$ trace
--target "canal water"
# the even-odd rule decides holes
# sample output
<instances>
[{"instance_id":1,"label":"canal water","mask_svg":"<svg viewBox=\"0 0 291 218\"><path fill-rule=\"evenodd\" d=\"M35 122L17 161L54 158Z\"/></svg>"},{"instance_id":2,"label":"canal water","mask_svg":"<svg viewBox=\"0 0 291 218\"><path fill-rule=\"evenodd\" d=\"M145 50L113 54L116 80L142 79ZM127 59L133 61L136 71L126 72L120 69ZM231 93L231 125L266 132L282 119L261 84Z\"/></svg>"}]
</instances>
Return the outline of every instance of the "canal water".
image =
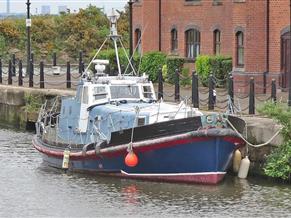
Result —
<instances>
[{"instance_id":1,"label":"canal water","mask_svg":"<svg viewBox=\"0 0 291 218\"><path fill-rule=\"evenodd\" d=\"M156 183L113 178L106 178L94 176L88 176L81 174L67 174L61 171L47 167L43 164L39 153L33 149L31 142L33 134L0 129L0 217L144 217L148 216L155 217L191 217L195 216L204 217L218 216L231 217L286 217L291 216L291 185L276 184L263 180L255 179L241 180L235 177L229 176L220 184L215 186Z\"/></svg>"}]
</instances>

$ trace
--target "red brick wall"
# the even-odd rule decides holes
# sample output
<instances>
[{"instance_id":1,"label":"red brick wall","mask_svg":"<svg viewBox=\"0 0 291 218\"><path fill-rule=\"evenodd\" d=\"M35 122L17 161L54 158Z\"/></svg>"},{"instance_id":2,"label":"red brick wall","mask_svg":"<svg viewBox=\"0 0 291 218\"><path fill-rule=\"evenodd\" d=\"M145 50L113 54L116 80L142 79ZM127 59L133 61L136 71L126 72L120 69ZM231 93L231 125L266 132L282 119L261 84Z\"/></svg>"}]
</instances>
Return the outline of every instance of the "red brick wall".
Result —
<instances>
[{"instance_id":1,"label":"red brick wall","mask_svg":"<svg viewBox=\"0 0 291 218\"><path fill-rule=\"evenodd\" d=\"M288 0L271 0L270 5L270 72L280 72L280 63L281 49L280 44L281 34L281 30L290 25L290 21L289 18L290 12L289 5L290 1Z\"/></svg>"},{"instance_id":2,"label":"red brick wall","mask_svg":"<svg viewBox=\"0 0 291 218\"><path fill-rule=\"evenodd\" d=\"M200 30L201 36L201 46L200 50L201 54L213 55L213 32L217 27L221 32L221 54L226 55L232 55L234 66L233 72L236 91L243 92L248 92L249 88L237 88L242 84L246 84L250 76L254 76L257 83L263 86L263 74L267 69L267 47L266 43L267 37L267 0L222 0L222 5L214 5L212 0L202 0L195 4L188 3L183 0L162 0L162 40L161 45L162 51L167 54L171 54L171 30L174 26L178 31L178 50L176 55L185 57L185 32L187 27L194 26ZM266 78L269 83L273 77L279 79L280 71L280 38L282 29L289 25L289 0L270 0L270 41L269 46L270 52L269 61L270 59L269 70L270 72ZM139 26L143 27L142 30L147 26L142 41L143 52L158 50L159 45L158 0L142 0L141 3L134 4L134 14L133 12L134 27ZM236 39L235 34L238 29L244 31L244 57L245 63L244 68L236 68ZM257 88L258 93L263 89Z\"/></svg>"}]
</instances>

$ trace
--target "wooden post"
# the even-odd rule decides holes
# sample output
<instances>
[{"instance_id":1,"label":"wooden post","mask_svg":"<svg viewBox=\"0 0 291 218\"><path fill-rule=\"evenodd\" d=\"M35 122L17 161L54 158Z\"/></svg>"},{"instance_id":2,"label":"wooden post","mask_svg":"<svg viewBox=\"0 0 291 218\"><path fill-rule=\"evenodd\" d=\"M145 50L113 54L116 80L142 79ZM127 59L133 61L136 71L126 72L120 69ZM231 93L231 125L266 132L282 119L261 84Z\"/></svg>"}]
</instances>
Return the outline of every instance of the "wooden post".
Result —
<instances>
[{"instance_id":1,"label":"wooden post","mask_svg":"<svg viewBox=\"0 0 291 218\"><path fill-rule=\"evenodd\" d=\"M162 68L159 69L158 82L158 99L159 101L162 97L163 99L163 81Z\"/></svg>"},{"instance_id":2,"label":"wooden post","mask_svg":"<svg viewBox=\"0 0 291 218\"><path fill-rule=\"evenodd\" d=\"M32 60L31 59L29 65L30 65L29 69L30 67L29 78L29 87L33 87L33 79L34 69L34 65Z\"/></svg>"},{"instance_id":3,"label":"wooden post","mask_svg":"<svg viewBox=\"0 0 291 218\"><path fill-rule=\"evenodd\" d=\"M8 85L12 85L12 62L10 59L9 61L8 76Z\"/></svg>"},{"instance_id":4,"label":"wooden post","mask_svg":"<svg viewBox=\"0 0 291 218\"><path fill-rule=\"evenodd\" d=\"M249 114L251 115L255 114L255 94L254 79L252 76L250 79L250 85L249 100Z\"/></svg>"},{"instance_id":5,"label":"wooden post","mask_svg":"<svg viewBox=\"0 0 291 218\"><path fill-rule=\"evenodd\" d=\"M82 64L83 62L83 53L81 50L79 53L79 74L82 74L83 70Z\"/></svg>"},{"instance_id":6,"label":"wooden post","mask_svg":"<svg viewBox=\"0 0 291 218\"><path fill-rule=\"evenodd\" d=\"M214 75L210 74L208 84L209 82L209 90L208 105L208 110L214 110L214 83L213 76Z\"/></svg>"},{"instance_id":7,"label":"wooden post","mask_svg":"<svg viewBox=\"0 0 291 218\"><path fill-rule=\"evenodd\" d=\"M57 66L57 61L56 52L54 52L53 55L53 66Z\"/></svg>"},{"instance_id":8,"label":"wooden post","mask_svg":"<svg viewBox=\"0 0 291 218\"><path fill-rule=\"evenodd\" d=\"M40 87L42 90L45 86L44 81L44 63L42 60L40 63Z\"/></svg>"},{"instance_id":9,"label":"wooden post","mask_svg":"<svg viewBox=\"0 0 291 218\"><path fill-rule=\"evenodd\" d=\"M2 84L2 59L0 59L0 84Z\"/></svg>"},{"instance_id":10,"label":"wooden post","mask_svg":"<svg viewBox=\"0 0 291 218\"><path fill-rule=\"evenodd\" d=\"M22 79L23 75L23 69L22 62L23 61L19 60L19 65L18 80L18 84L19 86L23 86L23 77Z\"/></svg>"},{"instance_id":11,"label":"wooden post","mask_svg":"<svg viewBox=\"0 0 291 218\"><path fill-rule=\"evenodd\" d=\"M67 80L67 88L71 88L71 73L70 66L70 62L67 62L67 74L66 72L67 78L66 76Z\"/></svg>"},{"instance_id":12,"label":"wooden post","mask_svg":"<svg viewBox=\"0 0 291 218\"><path fill-rule=\"evenodd\" d=\"M192 104L194 108L199 108L199 94L198 83L198 79L197 75L195 71L193 71L192 76Z\"/></svg>"},{"instance_id":13,"label":"wooden post","mask_svg":"<svg viewBox=\"0 0 291 218\"><path fill-rule=\"evenodd\" d=\"M271 95L271 98L274 103L276 103L277 98L276 93L276 80L274 79L272 79Z\"/></svg>"},{"instance_id":14,"label":"wooden post","mask_svg":"<svg viewBox=\"0 0 291 218\"><path fill-rule=\"evenodd\" d=\"M180 70L176 69L175 74L175 100L176 102L180 101L180 92L179 77L179 71Z\"/></svg>"},{"instance_id":15,"label":"wooden post","mask_svg":"<svg viewBox=\"0 0 291 218\"><path fill-rule=\"evenodd\" d=\"M16 76L16 59L15 54L12 54L12 76Z\"/></svg>"}]
</instances>

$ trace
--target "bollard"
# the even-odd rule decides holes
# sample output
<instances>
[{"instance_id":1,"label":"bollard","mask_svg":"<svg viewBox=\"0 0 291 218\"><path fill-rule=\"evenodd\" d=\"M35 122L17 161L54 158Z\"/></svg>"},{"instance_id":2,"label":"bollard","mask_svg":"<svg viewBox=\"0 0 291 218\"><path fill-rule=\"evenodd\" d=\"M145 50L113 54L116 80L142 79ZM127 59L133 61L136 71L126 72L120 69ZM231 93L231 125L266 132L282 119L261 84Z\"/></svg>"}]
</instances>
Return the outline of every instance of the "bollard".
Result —
<instances>
[{"instance_id":1,"label":"bollard","mask_svg":"<svg viewBox=\"0 0 291 218\"><path fill-rule=\"evenodd\" d=\"M180 101L180 92L179 77L179 71L180 70L176 69L175 74L175 100L176 102Z\"/></svg>"},{"instance_id":2,"label":"bollard","mask_svg":"<svg viewBox=\"0 0 291 218\"><path fill-rule=\"evenodd\" d=\"M85 64L82 60L82 66L81 64L82 68L82 72L81 75L84 71L85 73Z\"/></svg>"},{"instance_id":3,"label":"bollard","mask_svg":"<svg viewBox=\"0 0 291 218\"><path fill-rule=\"evenodd\" d=\"M53 66L57 66L57 61L56 52L54 52L53 55Z\"/></svg>"},{"instance_id":4,"label":"bollard","mask_svg":"<svg viewBox=\"0 0 291 218\"><path fill-rule=\"evenodd\" d=\"M233 81L233 77L231 73L230 74L228 80L228 94L231 100L232 104L234 104L234 92Z\"/></svg>"},{"instance_id":5,"label":"bollard","mask_svg":"<svg viewBox=\"0 0 291 218\"><path fill-rule=\"evenodd\" d=\"M267 73L269 72L264 72L263 75L263 93L266 94L267 80Z\"/></svg>"},{"instance_id":6,"label":"bollard","mask_svg":"<svg viewBox=\"0 0 291 218\"><path fill-rule=\"evenodd\" d=\"M35 53L31 52L31 60L33 64L34 62L34 54Z\"/></svg>"},{"instance_id":7,"label":"bollard","mask_svg":"<svg viewBox=\"0 0 291 218\"><path fill-rule=\"evenodd\" d=\"M29 64L30 68L29 66L30 70L29 75L29 87L33 87L33 79L34 69L34 65L32 59L31 59Z\"/></svg>"},{"instance_id":8,"label":"bollard","mask_svg":"<svg viewBox=\"0 0 291 218\"><path fill-rule=\"evenodd\" d=\"M0 59L0 84L2 84L2 59Z\"/></svg>"},{"instance_id":9,"label":"bollard","mask_svg":"<svg viewBox=\"0 0 291 218\"><path fill-rule=\"evenodd\" d=\"M276 80L274 79L272 79L271 88L271 98L274 103L276 103L277 98L276 93Z\"/></svg>"},{"instance_id":10,"label":"bollard","mask_svg":"<svg viewBox=\"0 0 291 218\"><path fill-rule=\"evenodd\" d=\"M79 53L79 74L82 74L83 70L82 72L83 68L82 66L83 60L83 53L81 50Z\"/></svg>"},{"instance_id":11,"label":"bollard","mask_svg":"<svg viewBox=\"0 0 291 218\"><path fill-rule=\"evenodd\" d=\"M16 76L16 59L15 54L12 54L12 76Z\"/></svg>"},{"instance_id":12,"label":"bollard","mask_svg":"<svg viewBox=\"0 0 291 218\"><path fill-rule=\"evenodd\" d=\"M208 105L208 110L214 110L214 83L213 76L214 75L210 74L208 84L209 82L209 90Z\"/></svg>"},{"instance_id":13,"label":"bollard","mask_svg":"<svg viewBox=\"0 0 291 218\"><path fill-rule=\"evenodd\" d=\"M19 65L18 80L18 84L19 86L23 86L23 73L22 62L23 61L19 60Z\"/></svg>"},{"instance_id":14,"label":"bollard","mask_svg":"<svg viewBox=\"0 0 291 218\"><path fill-rule=\"evenodd\" d=\"M249 114L251 115L255 114L255 94L254 79L252 76L250 79L250 84L249 99Z\"/></svg>"},{"instance_id":15,"label":"bollard","mask_svg":"<svg viewBox=\"0 0 291 218\"><path fill-rule=\"evenodd\" d=\"M195 71L193 71L192 76L192 103L194 108L199 108L199 96L198 83L198 79L197 75Z\"/></svg>"},{"instance_id":16,"label":"bollard","mask_svg":"<svg viewBox=\"0 0 291 218\"><path fill-rule=\"evenodd\" d=\"M10 59L9 61L8 76L8 85L11 85L12 83L12 62Z\"/></svg>"},{"instance_id":17,"label":"bollard","mask_svg":"<svg viewBox=\"0 0 291 218\"><path fill-rule=\"evenodd\" d=\"M163 81L162 68L159 69L158 80L158 99L159 101L162 97L163 99Z\"/></svg>"},{"instance_id":18,"label":"bollard","mask_svg":"<svg viewBox=\"0 0 291 218\"><path fill-rule=\"evenodd\" d=\"M40 63L40 87L41 89L45 88L44 79L44 63L42 60Z\"/></svg>"},{"instance_id":19,"label":"bollard","mask_svg":"<svg viewBox=\"0 0 291 218\"><path fill-rule=\"evenodd\" d=\"M67 74L66 72L67 78L66 76L67 80L67 88L71 88L71 75L70 62L67 62Z\"/></svg>"}]
</instances>

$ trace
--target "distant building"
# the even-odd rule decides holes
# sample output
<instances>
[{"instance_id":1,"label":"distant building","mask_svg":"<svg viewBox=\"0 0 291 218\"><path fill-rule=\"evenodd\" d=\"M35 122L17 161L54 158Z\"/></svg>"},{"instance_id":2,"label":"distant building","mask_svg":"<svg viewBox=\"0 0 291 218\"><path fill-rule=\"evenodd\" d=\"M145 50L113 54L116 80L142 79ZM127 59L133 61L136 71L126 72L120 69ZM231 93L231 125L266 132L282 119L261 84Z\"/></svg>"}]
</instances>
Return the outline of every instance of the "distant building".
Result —
<instances>
[{"instance_id":1,"label":"distant building","mask_svg":"<svg viewBox=\"0 0 291 218\"><path fill-rule=\"evenodd\" d=\"M46 5L42 5L44 6L41 6L41 14L44 15L49 15L50 13L50 6Z\"/></svg>"},{"instance_id":2,"label":"distant building","mask_svg":"<svg viewBox=\"0 0 291 218\"><path fill-rule=\"evenodd\" d=\"M0 13L0 20L2 20L8 18L21 18L26 17L26 14L24 13L9 13L11 14L4 13Z\"/></svg>"},{"instance_id":3,"label":"distant building","mask_svg":"<svg viewBox=\"0 0 291 218\"><path fill-rule=\"evenodd\" d=\"M65 5L61 5L63 6L58 6L58 12L59 14L63 12L67 12L67 6Z\"/></svg>"},{"instance_id":4,"label":"distant building","mask_svg":"<svg viewBox=\"0 0 291 218\"><path fill-rule=\"evenodd\" d=\"M249 87L247 86L250 77L253 77L257 83L261 84L260 87L256 87L256 92L259 93L263 92L262 87L266 78L267 87L270 87L271 80L275 78L281 87L288 89L291 85L289 82L291 75L291 69L289 66L291 56L290 51L291 42L290 37L290 17L289 0L175 0L171 1L167 0L137 0L133 5L133 30L132 35L134 40L133 45L137 50L142 52L155 51L161 51L167 54L183 57L190 66L194 66L195 60L198 55L203 54L211 55L218 54L232 56L233 62L233 66L234 88L236 92L248 92Z\"/></svg>"},{"instance_id":5,"label":"distant building","mask_svg":"<svg viewBox=\"0 0 291 218\"><path fill-rule=\"evenodd\" d=\"M10 14L10 0L7 0L6 7L6 13L9 14Z\"/></svg>"}]
</instances>

